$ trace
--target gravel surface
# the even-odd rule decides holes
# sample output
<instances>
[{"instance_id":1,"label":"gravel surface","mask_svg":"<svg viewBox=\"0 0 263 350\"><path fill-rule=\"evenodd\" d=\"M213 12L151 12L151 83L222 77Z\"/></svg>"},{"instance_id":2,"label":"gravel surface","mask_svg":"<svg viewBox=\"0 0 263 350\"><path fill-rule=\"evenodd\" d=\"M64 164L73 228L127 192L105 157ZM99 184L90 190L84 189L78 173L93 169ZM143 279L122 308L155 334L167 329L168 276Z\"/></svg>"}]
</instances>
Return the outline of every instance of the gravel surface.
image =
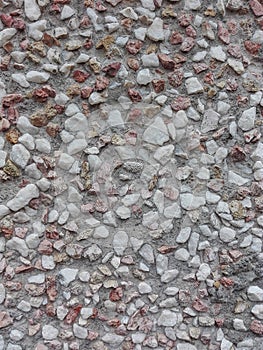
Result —
<instances>
[{"instance_id":1,"label":"gravel surface","mask_svg":"<svg viewBox=\"0 0 263 350\"><path fill-rule=\"evenodd\" d=\"M142 0L138 1L118 0L0 0L0 277L0 350L118 350L262 350L263 320L263 142L262 138L263 112L263 0L221 0Z\"/></svg>"}]
</instances>

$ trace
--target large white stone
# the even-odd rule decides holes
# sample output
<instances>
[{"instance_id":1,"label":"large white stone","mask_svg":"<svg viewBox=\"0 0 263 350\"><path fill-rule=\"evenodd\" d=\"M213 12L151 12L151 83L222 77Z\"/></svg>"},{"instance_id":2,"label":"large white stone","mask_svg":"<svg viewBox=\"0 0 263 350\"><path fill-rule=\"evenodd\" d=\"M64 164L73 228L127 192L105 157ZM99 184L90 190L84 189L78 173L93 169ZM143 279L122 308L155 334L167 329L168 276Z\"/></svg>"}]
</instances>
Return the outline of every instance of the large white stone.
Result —
<instances>
[{"instance_id":1,"label":"large white stone","mask_svg":"<svg viewBox=\"0 0 263 350\"><path fill-rule=\"evenodd\" d=\"M14 250L20 253L23 257L27 257L29 253L29 250L24 240L18 237L14 237L7 241L6 246L9 249Z\"/></svg>"},{"instance_id":2,"label":"large white stone","mask_svg":"<svg viewBox=\"0 0 263 350\"><path fill-rule=\"evenodd\" d=\"M254 128L254 126L256 115L256 107L252 107L244 111L238 121L238 126L244 131L248 131Z\"/></svg>"},{"instance_id":3,"label":"large white stone","mask_svg":"<svg viewBox=\"0 0 263 350\"><path fill-rule=\"evenodd\" d=\"M128 234L124 231L119 231L114 235L112 244L115 252L116 252L117 255L122 255L127 247L128 246L129 238Z\"/></svg>"},{"instance_id":4,"label":"large white stone","mask_svg":"<svg viewBox=\"0 0 263 350\"><path fill-rule=\"evenodd\" d=\"M186 210L193 210L197 209L201 206L205 205L206 201L204 197L196 196L190 193L184 193L180 195L180 199L182 208Z\"/></svg>"},{"instance_id":5,"label":"large white stone","mask_svg":"<svg viewBox=\"0 0 263 350\"><path fill-rule=\"evenodd\" d=\"M10 154L10 158L15 164L23 169L25 168L30 158L30 152L21 144L16 144L12 146L12 149Z\"/></svg>"},{"instance_id":6,"label":"large white stone","mask_svg":"<svg viewBox=\"0 0 263 350\"><path fill-rule=\"evenodd\" d=\"M78 269L68 268L63 268L59 273L59 278L60 284L61 284L66 287L73 281L74 281L78 273Z\"/></svg>"},{"instance_id":7,"label":"large white stone","mask_svg":"<svg viewBox=\"0 0 263 350\"><path fill-rule=\"evenodd\" d=\"M41 12L36 0L24 0L24 8L26 17L31 21L37 21L41 15Z\"/></svg>"},{"instance_id":8,"label":"large white stone","mask_svg":"<svg viewBox=\"0 0 263 350\"><path fill-rule=\"evenodd\" d=\"M146 85L150 83L152 79L152 77L149 69L147 68L140 70L137 75L137 79L136 79L138 84L142 85Z\"/></svg>"},{"instance_id":9,"label":"large white stone","mask_svg":"<svg viewBox=\"0 0 263 350\"><path fill-rule=\"evenodd\" d=\"M220 238L223 242L228 243L232 241L235 237L236 236L236 232L232 229L227 227L223 227L223 229L222 227L219 233Z\"/></svg>"},{"instance_id":10,"label":"large white stone","mask_svg":"<svg viewBox=\"0 0 263 350\"><path fill-rule=\"evenodd\" d=\"M51 340L56 339L59 333L58 329L51 325L44 325L42 329L42 335L45 340Z\"/></svg>"},{"instance_id":11,"label":"large white stone","mask_svg":"<svg viewBox=\"0 0 263 350\"><path fill-rule=\"evenodd\" d=\"M151 40L156 41L163 41L165 37L164 38L163 21L161 18L157 17L153 20L153 21L149 28L148 27L147 35Z\"/></svg>"},{"instance_id":12,"label":"large white stone","mask_svg":"<svg viewBox=\"0 0 263 350\"><path fill-rule=\"evenodd\" d=\"M69 118L65 121L65 128L67 131L72 132L83 131L83 132L87 131L88 126L88 122L86 117L85 115L81 113L78 113Z\"/></svg>"},{"instance_id":13,"label":"large white stone","mask_svg":"<svg viewBox=\"0 0 263 350\"><path fill-rule=\"evenodd\" d=\"M158 145L162 146L163 144L169 140L169 136L167 128L162 119L163 118L157 117L153 123L149 126L147 128L144 132L143 135L143 140L149 143Z\"/></svg>"},{"instance_id":14,"label":"large white stone","mask_svg":"<svg viewBox=\"0 0 263 350\"><path fill-rule=\"evenodd\" d=\"M11 39L17 32L18 31L14 28L7 28L0 31L0 47L1 47Z\"/></svg>"},{"instance_id":15,"label":"large white stone","mask_svg":"<svg viewBox=\"0 0 263 350\"><path fill-rule=\"evenodd\" d=\"M191 77L187 79L186 79L185 83L188 95L189 94L194 94L198 93L203 92L203 87L202 85L196 77Z\"/></svg>"},{"instance_id":16,"label":"large white stone","mask_svg":"<svg viewBox=\"0 0 263 350\"><path fill-rule=\"evenodd\" d=\"M26 77L27 81L41 84L47 82L49 80L50 76L50 74L45 72L35 71L29 71L26 75Z\"/></svg>"},{"instance_id":17,"label":"large white stone","mask_svg":"<svg viewBox=\"0 0 263 350\"><path fill-rule=\"evenodd\" d=\"M23 73L15 73L11 75L13 81L20 85L22 87L26 88L30 86L30 85L25 76Z\"/></svg>"},{"instance_id":18,"label":"large white stone","mask_svg":"<svg viewBox=\"0 0 263 350\"><path fill-rule=\"evenodd\" d=\"M13 211L17 211L26 206L33 198L37 198L39 195L39 191L36 185L32 184L30 184L20 190L19 191L14 198L7 202L7 207L11 209Z\"/></svg>"},{"instance_id":19,"label":"large white stone","mask_svg":"<svg viewBox=\"0 0 263 350\"><path fill-rule=\"evenodd\" d=\"M247 293L248 295L249 300L254 301L263 301L263 289L259 288L261 287L255 286L250 286L248 289Z\"/></svg>"},{"instance_id":20,"label":"large white stone","mask_svg":"<svg viewBox=\"0 0 263 350\"><path fill-rule=\"evenodd\" d=\"M174 312L167 310L163 310L161 314L158 319L157 324L158 322L158 326L173 327L175 326L178 320L178 315Z\"/></svg>"}]
</instances>

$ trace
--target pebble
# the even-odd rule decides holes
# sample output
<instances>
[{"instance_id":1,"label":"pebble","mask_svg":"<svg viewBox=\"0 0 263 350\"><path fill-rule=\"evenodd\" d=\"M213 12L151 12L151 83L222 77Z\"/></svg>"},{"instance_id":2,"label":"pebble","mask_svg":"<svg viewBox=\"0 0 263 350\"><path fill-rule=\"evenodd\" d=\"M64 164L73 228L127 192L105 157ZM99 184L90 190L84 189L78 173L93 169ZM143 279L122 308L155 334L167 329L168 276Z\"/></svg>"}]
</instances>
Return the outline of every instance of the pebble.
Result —
<instances>
[{"instance_id":1,"label":"pebble","mask_svg":"<svg viewBox=\"0 0 263 350\"><path fill-rule=\"evenodd\" d=\"M249 300L254 301L263 301L263 289L259 288L261 287L255 286L253 286L253 285L249 287L247 291L248 296Z\"/></svg>"},{"instance_id":2,"label":"pebble","mask_svg":"<svg viewBox=\"0 0 263 350\"><path fill-rule=\"evenodd\" d=\"M20 190L18 192L14 198L7 202L7 207L11 209L13 211L17 211L24 207L33 199L38 197L39 195L39 191L35 184L30 184Z\"/></svg>"},{"instance_id":3,"label":"pebble","mask_svg":"<svg viewBox=\"0 0 263 350\"><path fill-rule=\"evenodd\" d=\"M254 128L254 126L256 115L256 107L252 107L249 109L244 111L238 121L238 126L244 131L248 131Z\"/></svg>"},{"instance_id":4,"label":"pebble","mask_svg":"<svg viewBox=\"0 0 263 350\"><path fill-rule=\"evenodd\" d=\"M203 92L203 87L202 85L197 78L193 77L186 79L185 83L188 95L189 94L194 94L198 93Z\"/></svg>"},{"instance_id":5,"label":"pebble","mask_svg":"<svg viewBox=\"0 0 263 350\"><path fill-rule=\"evenodd\" d=\"M149 143L161 146L166 142L169 140L169 136L167 128L163 121L160 117L157 117L153 123L148 126L144 132L143 136L143 140Z\"/></svg>"},{"instance_id":6,"label":"pebble","mask_svg":"<svg viewBox=\"0 0 263 350\"><path fill-rule=\"evenodd\" d=\"M147 31L147 34L148 38L156 42L161 41L163 41L165 37L164 34L163 25L163 21L161 18L157 17L155 17L152 23L149 27Z\"/></svg>"},{"instance_id":7,"label":"pebble","mask_svg":"<svg viewBox=\"0 0 263 350\"><path fill-rule=\"evenodd\" d=\"M16 144L12 146L12 149L10 154L10 158L15 164L23 169L25 168L31 156L30 153L23 145L19 144Z\"/></svg>"},{"instance_id":8,"label":"pebble","mask_svg":"<svg viewBox=\"0 0 263 350\"><path fill-rule=\"evenodd\" d=\"M67 287L73 281L74 281L78 273L78 269L68 268L63 268L65 269L61 269L59 273L59 281L62 285Z\"/></svg>"},{"instance_id":9,"label":"pebble","mask_svg":"<svg viewBox=\"0 0 263 350\"><path fill-rule=\"evenodd\" d=\"M45 340L51 340L56 339L59 333L58 329L51 325L44 325L42 328L42 335Z\"/></svg>"},{"instance_id":10,"label":"pebble","mask_svg":"<svg viewBox=\"0 0 263 350\"><path fill-rule=\"evenodd\" d=\"M0 31L0 47L2 47L11 39L16 35L17 31L15 28L7 28Z\"/></svg>"},{"instance_id":11,"label":"pebble","mask_svg":"<svg viewBox=\"0 0 263 350\"><path fill-rule=\"evenodd\" d=\"M157 322L159 326L169 327L173 327L177 324L178 320L178 316L177 313L174 312L169 310L163 310L161 313L160 317L158 318Z\"/></svg>"},{"instance_id":12,"label":"pebble","mask_svg":"<svg viewBox=\"0 0 263 350\"><path fill-rule=\"evenodd\" d=\"M50 77L50 74L45 72L33 71L29 71L26 75L26 79L29 83L30 82L41 84L44 83L48 81Z\"/></svg>"}]
</instances>

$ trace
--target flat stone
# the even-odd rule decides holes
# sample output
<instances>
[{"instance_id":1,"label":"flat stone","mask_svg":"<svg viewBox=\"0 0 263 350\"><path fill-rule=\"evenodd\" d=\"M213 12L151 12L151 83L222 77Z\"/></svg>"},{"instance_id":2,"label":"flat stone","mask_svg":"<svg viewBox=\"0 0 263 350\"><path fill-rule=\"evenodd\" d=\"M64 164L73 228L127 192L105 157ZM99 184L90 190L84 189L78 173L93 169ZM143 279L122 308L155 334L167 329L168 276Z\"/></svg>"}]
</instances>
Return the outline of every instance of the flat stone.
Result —
<instances>
[{"instance_id":1,"label":"flat stone","mask_svg":"<svg viewBox=\"0 0 263 350\"><path fill-rule=\"evenodd\" d=\"M154 158L155 159L163 165L170 161L174 151L174 145L167 145L165 146L159 147L156 152L155 152L153 156Z\"/></svg>"},{"instance_id":2,"label":"flat stone","mask_svg":"<svg viewBox=\"0 0 263 350\"><path fill-rule=\"evenodd\" d=\"M177 346L177 348L175 349L180 350L197 350L197 349L194 345L187 343L178 343Z\"/></svg>"},{"instance_id":3,"label":"flat stone","mask_svg":"<svg viewBox=\"0 0 263 350\"><path fill-rule=\"evenodd\" d=\"M196 274L196 277L198 281L205 281L207 279L211 272L211 270L210 266L206 263L202 263L199 267L199 268Z\"/></svg>"},{"instance_id":4,"label":"flat stone","mask_svg":"<svg viewBox=\"0 0 263 350\"><path fill-rule=\"evenodd\" d=\"M65 153L62 153L60 156L58 163L58 165L61 169L68 170L70 169L73 164L75 160L73 157Z\"/></svg>"},{"instance_id":5,"label":"flat stone","mask_svg":"<svg viewBox=\"0 0 263 350\"><path fill-rule=\"evenodd\" d=\"M128 246L129 238L128 234L124 231L119 231L114 235L112 243L113 247L113 248L117 255L123 255L123 254L125 250Z\"/></svg>"},{"instance_id":6,"label":"flat stone","mask_svg":"<svg viewBox=\"0 0 263 350\"><path fill-rule=\"evenodd\" d=\"M74 9L71 7L67 5L64 5L61 12L61 20L65 20L71 18L75 13L75 9Z\"/></svg>"},{"instance_id":7,"label":"flat stone","mask_svg":"<svg viewBox=\"0 0 263 350\"><path fill-rule=\"evenodd\" d=\"M175 259L181 261L188 261L188 260L190 256L189 252L184 248L179 248L179 250L178 248L174 254Z\"/></svg>"},{"instance_id":8,"label":"flat stone","mask_svg":"<svg viewBox=\"0 0 263 350\"><path fill-rule=\"evenodd\" d=\"M65 268L61 270L60 270L59 274L59 278L60 284L61 284L66 287L73 281L74 281L78 273L78 269L69 268Z\"/></svg>"},{"instance_id":9,"label":"flat stone","mask_svg":"<svg viewBox=\"0 0 263 350\"><path fill-rule=\"evenodd\" d=\"M31 307L30 303L24 300L23 300L19 302L17 306L17 309L21 311L26 312L26 313L31 311Z\"/></svg>"},{"instance_id":10,"label":"flat stone","mask_svg":"<svg viewBox=\"0 0 263 350\"><path fill-rule=\"evenodd\" d=\"M2 204L0 204L0 219L1 219L10 213L10 212L9 208Z\"/></svg>"},{"instance_id":11,"label":"flat stone","mask_svg":"<svg viewBox=\"0 0 263 350\"><path fill-rule=\"evenodd\" d=\"M140 248L139 252L140 256L144 258L148 263L152 263L152 265L155 261L155 259L153 249L150 244L145 244Z\"/></svg>"},{"instance_id":12,"label":"flat stone","mask_svg":"<svg viewBox=\"0 0 263 350\"><path fill-rule=\"evenodd\" d=\"M198 0L185 0L184 10L198 10L200 8L201 4L202 3ZM189 350L191 350L190 348Z\"/></svg>"},{"instance_id":13,"label":"flat stone","mask_svg":"<svg viewBox=\"0 0 263 350\"><path fill-rule=\"evenodd\" d=\"M42 335L45 340L51 340L56 339L59 333L59 330L53 326L51 325L44 325L42 329Z\"/></svg>"},{"instance_id":14,"label":"flat stone","mask_svg":"<svg viewBox=\"0 0 263 350\"><path fill-rule=\"evenodd\" d=\"M84 131L82 132L84 132L88 130L88 123L87 119L85 115L81 113L78 113L69 118L65 121L65 129L70 132Z\"/></svg>"},{"instance_id":15,"label":"flat stone","mask_svg":"<svg viewBox=\"0 0 263 350\"><path fill-rule=\"evenodd\" d=\"M159 327L160 326L169 327L173 327L177 324L178 320L178 316L177 313L167 310L163 310L157 321Z\"/></svg>"},{"instance_id":16,"label":"flat stone","mask_svg":"<svg viewBox=\"0 0 263 350\"><path fill-rule=\"evenodd\" d=\"M152 288L149 284L145 282L142 282L138 284L138 290L140 294L148 294L152 292Z\"/></svg>"},{"instance_id":17,"label":"flat stone","mask_svg":"<svg viewBox=\"0 0 263 350\"><path fill-rule=\"evenodd\" d=\"M24 0L24 8L26 17L31 21L36 21L40 18L41 14L40 8L38 5L36 0Z\"/></svg>"},{"instance_id":18,"label":"flat stone","mask_svg":"<svg viewBox=\"0 0 263 350\"><path fill-rule=\"evenodd\" d=\"M143 134L143 140L149 143L158 145L162 146L163 144L169 140L169 136L167 128L162 119L163 118L157 117L153 123L149 126L146 129Z\"/></svg>"},{"instance_id":19,"label":"flat stone","mask_svg":"<svg viewBox=\"0 0 263 350\"><path fill-rule=\"evenodd\" d=\"M15 73L11 75L13 81L20 85L20 86L24 88L28 88L30 85L26 78L26 76L22 73Z\"/></svg>"},{"instance_id":20,"label":"flat stone","mask_svg":"<svg viewBox=\"0 0 263 350\"><path fill-rule=\"evenodd\" d=\"M189 211L189 210L193 210L197 209L201 206L205 205L206 201L204 197L196 196L190 193L184 193L180 195L180 199L182 208Z\"/></svg>"},{"instance_id":21,"label":"flat stone","mask_svg":"<svg viewBox=\"0 0 263 350\"><path fill-rule=\"evenodd\" d=\"M166 270L161 276L161 282L164 283L169 283L175 279L179 274L179 270L175 269L170 269L172 270Z\"/></svg>"},{"instance_id":22,"label":"flat stone","mask_svg":"<svg viewBox=\"0 0 263 350\"><path fill-rule=\"evenodd\" d=\"M113 127L122 127L124 126L124 122L120 111L118 110L111 110L109 113L108 120L108 124Z\"/></svg>"},{"instance_id":23,"label":"flat stone","mask_svg":"<svg viewBox=\"0 0 263 350\"><path fill-rule=\"evenodd\" d=\"M210 52L210 56L221 62L225 62L226 60L226 54L223 50L221 46L213 46L212 48L211 46Z\"/></svg>"},{"instance_id":24,"label":"flat stone","mask_svg":"<svg viewBox=\"0 0 263 350\"><path fill-rule=\"evenodd\" d=\"M115 347L120 345L123 341L124 340L124 336L118 335L114 333L107 333L102 337L102 341Z\"/></svg>"},{"instance_id":25,"label":"flat stone","mask_svg":"<svg viewBox=\"0 0 263 350\"><path fill-rule=\"evenodd\" d=\"M223 242L228 243L234 240L235 236L236 236L236 232L232 229L227 227L223 227L222 229L221 227L219 234L220 238Z\"/></svg>"},{"instance_id":26,"label":"flat stone","mask_svg":"<svg viewBox=\"0 0 263 350\"><path fill-rule=\"evenodd\" d=\"M7 202L7 207L11 209L13 211L17 211L21 209L27 205L33 198L37 198L39 195L39 191L36 185L32 184L30 184L20 190L14 198Z\"/></svg>"},{"instance_id":27,"label":"flat stone","mask_svg":"<svg viewBox=\"0 0 263 350\"><path fill-rule=\"evenodd\" d=\"M131 214L131 210L125 206L121 206L117 208L116 213L119 218L123 220L125 220L129 218L130 218Z\"/></svg>"},{"instance_id":28,"label":"flat stone","mask_svg":"<svg viewBox=\"0 0 263 350\"><path fill-rule=\"evenodd\" d=\"M232 183L239 186L242 186L250 181L248 178L244 178L237 174L232 171L229 171L228 174L228 179L229 183Z\"/></svg>"},{"instance_id":29,"label":"flat stone","mask_svg":"<svg viewBox=\"0 0 263 350\"><path fill-rule=\"evenodd\" d=\"M0 303L1 305L4 301L6 296L6 293L4 285L1 283L0 284Z\"/></svg>"},{"instance_id":30,"label":"flat stone","mask_svg":"<svg viewBox=\"0 0 263 350\"><path fill-rule=\"evenodd\" d=\"M36 135L39 131L39 129L31 124L28 118L24 117L25 116L20 116L18 119L17 123L17 127L20 132L24 134L27 133L31 135Z\"/></svg>"},{"instance_id":31,"label":"flat stone","mask_svg":"<svg viewBox=\"0 0 263 350\"><path fill-rule=\"evenodd\" d=\"M205 111L202 122L201 127L201 131L202 133L206 133L217 129L218 124L220 116L218 113L211 109L209 109Z\"/></svg>"},{"instance_id":32,"label":"flat stone","mask_svg":"<svg viewBox=\"0 0 263 350\"><path fill-rule=\"evenodd\" d=\"M247 293L249 300L257 302L255 301L263 301L263 289L259 288L261 287L255 286L250 286L248 289Z\"/></svg>"},{"instance_id":33,"label":"flat stone","mask_svg":"<svg viewBox=\"0 0 263 350\"><path fill-rule=\"evenodd\" d=\"M159 67L159 61L158 56L154 53L149 53L151 54L146 54L142 55L141 59L144 67L149 67L154 68Z\"/></svg>"},{"instance_id":34,"label":"flat stone","mask_svg":"<svg viewBox=\"0 0 263 350\"><path fill-rule=\"evenodd\" d=\"M10 154L10 158L15 164L23 169L25 168L31 156L29 151L21 144L16 144L12 146L12 149Z\"/></svg>"},{"instance_id":35,"label":"flat stone","mask_svg":"<svg viewBox=\"0 0 263 350\"><path fill-rule=\"evenodd\" d=\"M69 155L73 155L78 153L84 150L87 146L88 145L86 140L84 139L75 139L68 145L67 150L67 151Z\"/></svg>"},{"instance_id":36,"label":"flat stone","mask_svg":"<svg viewBox=\"0 0 263 350\"><path fill-rule=\"evenodd\" d=\"M204 91L202 85L196 77L192 77L187 79L186 79L185 83L188 95L189 94L196 94Z\"/></svg>"},{"instance_id":37,"label":"flat stone","mask_svg":"<svg viewBox=\"0 0 263 350\"><path fill-rule=\"evenodd\" d=\"M76 337L76 338L81 339L86 339L88 334L88 332L87 328L82 327L75 323L74 322L73 328L73 332Z\"/></svg>"},{"instance_id":38,"label":"flat stone","mask_svg":"<svg viewBox=\"0 0 263 350\"><path fill-rule=\"evenodd\" d=\"M254 128L254 126L256 115L256 107L252 107L249 109L244 111L238 121L238 126L244 131L248 131Z\"/></svg>"},{"instance_id":39,"label":"flat stone","mask_svg":"<svg viewBox=\"0 0 263 350\"><path fill-rule=\"evenodd\" d=\"M252 309L251 308L251 312L256 318L257 316L257 318L262 320L263 318L263 304L257 304L259 305L254 305Z\"/></svg>"},{"instance_id":40,"label":"flat stone","mask_svg":"<svg viewBox=\"0 0 263 350\"><path fill-rule=\"evenodd\" d=\"M96 227L94 230L93 237L98 239L102 238L103 239L108 237L109 235L109 230L104 226L103 225Z\"/></svg>"},{"instance_id":41,"label":"flat stone","mask_svg":"<svg viewBox=\"0 0 263 350\"><path fill-rule=\"evenodd\" d=\"M50 77L50 74L45 72L35 71L29 71L26 75L26 77L27 81L40 84L44 83L48 81Z\"/></svg>"},{"instance_id":42,"label":"flat stone","mask_svg":"<svg viewBox=\"0 0 263 350\"><path fill-rule=\"evenodd\" d=\"M17 32L18 31L14 28L7 28L0 31L0 47L3 47Z\"/></svg>"},{"instance_id":43,"label":"flat stone","mask_svg":"<svg viewBox=\"0 0 263 350\"><path fill-rule=\"evenodd\" d=\"M148 38L156 42L159 41L163 41L165 37L164 38L163 21L161 18L157 17L153 20L153 21L151 25L149 27L147 33Z\"/></svg>"},{"instance_id":44,"label":"flat stone","mask_svg":"<svg viewBox=\"0 0 263 350\"><path fill-rule=\"evenodd\" d=\"M152 77L149 69L147 68L140 70L137 75L137 78L136 79L138 84L141 85L146 85L150 83L152 79Z\"/></svg>"}]
</instances>

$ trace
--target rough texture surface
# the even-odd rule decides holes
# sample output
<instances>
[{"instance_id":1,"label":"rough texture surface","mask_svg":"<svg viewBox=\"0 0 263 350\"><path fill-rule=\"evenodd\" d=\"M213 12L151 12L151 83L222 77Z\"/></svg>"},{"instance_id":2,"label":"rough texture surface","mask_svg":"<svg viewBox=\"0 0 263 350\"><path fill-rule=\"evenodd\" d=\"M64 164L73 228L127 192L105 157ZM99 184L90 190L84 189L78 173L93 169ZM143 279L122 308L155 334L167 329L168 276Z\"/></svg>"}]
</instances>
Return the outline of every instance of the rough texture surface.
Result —
<instances>
[{"instance_id":1,"label":"rough texture surface","mask_svg":"<svg viewBox=\"0 0 263 350\"><path fill-rule=\"evenodd\" d=\"M263 48L263 4L261 0L203 0L143 0L137 1L115 0L98 1L92 0L2 0L0 4L0 315L0 350L117 350L262 350L263 320L263 259L262 244L263 230L263 149L262 134L263 100L262 58Z\"/></svg>"}]
</instances>

